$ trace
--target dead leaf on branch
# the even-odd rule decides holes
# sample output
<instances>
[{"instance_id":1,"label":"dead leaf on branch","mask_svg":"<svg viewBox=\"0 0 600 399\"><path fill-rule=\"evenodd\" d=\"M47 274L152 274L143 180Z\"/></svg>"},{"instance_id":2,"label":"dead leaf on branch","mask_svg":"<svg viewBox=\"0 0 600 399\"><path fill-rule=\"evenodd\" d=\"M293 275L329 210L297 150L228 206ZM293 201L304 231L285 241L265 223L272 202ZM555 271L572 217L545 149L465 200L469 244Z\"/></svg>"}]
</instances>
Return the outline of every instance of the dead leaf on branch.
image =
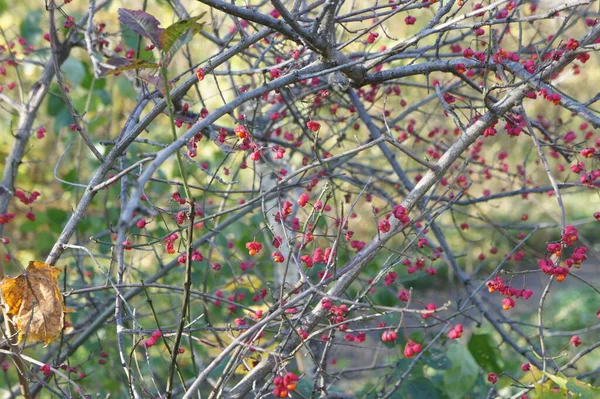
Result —
<instances>
[{"instance_id":1,"label":"dead leaf on branch","mask_svg":"<svg viewBox=\"0 0 600 399\"><path fill-rule=\"evenodd\" d=\"M5 277L0 283L3 304L6 312L19 332L19 343L24 337L48 344L61 334L64 324L64 313L72 310L65 307L58 285L58 276L60 270L45 263L31 260L25 272L16 277Z\"/></svg>"}]
</instances>

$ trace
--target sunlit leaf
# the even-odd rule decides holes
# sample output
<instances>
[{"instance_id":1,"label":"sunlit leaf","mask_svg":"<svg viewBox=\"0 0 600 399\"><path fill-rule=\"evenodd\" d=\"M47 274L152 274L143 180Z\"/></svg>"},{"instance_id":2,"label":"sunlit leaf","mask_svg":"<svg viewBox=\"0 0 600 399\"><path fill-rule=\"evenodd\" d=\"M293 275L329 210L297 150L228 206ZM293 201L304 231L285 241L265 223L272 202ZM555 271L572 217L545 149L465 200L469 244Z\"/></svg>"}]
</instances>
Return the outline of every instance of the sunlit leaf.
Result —
<instances>
[{"instance_id":1,"label":"sunlit leaf","mask_svg":"<svg viewBox=\"0 0 600 399\"><path fill-rule=\"evenodd\" d=\"M545 375L561 388L561 389L566 390L580 398L585 399L591 399L600 397L600 389L584 382L580 381L575 378L571 377L567 377L561 373L559 373L556 375L546 372L541 371Z\"/></svg>"},{"instance_id":2,"label":"sunlit leaf","mask_svg":"<svg viewBox=\"0 0 600 399\"><path fill-rule=\"evenodd\" d=\"M170 61L176 53L184 46L191 41L195 34L201 31L204 25L203 23L194 23L186 32L175 41L170 49L167 53L166 58Z\"/></svg>"},{"instance_id":3,"label":"sunlit leaf","mask_svg":"<svg viewBox=\"0 0 600 399\"><path fill-rule=\"evenodd\" d=\"M544 384L535 384L533 394L533 398L540 399L564 399L568 397L565 389L560 388L556 389L554 387L555 385L553 381L548 381Z\"/></svg>"},{"instance_id":4,"label":"sunlit leaf","mask_svg":"<svg viewBox=\"0 0 600 399\"><path fill-rule=\"evenodd\" d=\"M188 30L188 29L192 29L195 33L199 32L204 25L195 23L207 13L204 12L198 16L191 18L182 20L175 23L171 25L162 31L160 37L160 49L166 52L168 52L171 48Z\"/></svg>"},{"instance_id":5,"label":"sunlit leaf","mask_svg":"<svg viewBox=\"0 0 600 399\"><path fill-rule=\"evenodd\" d=\"M69 311L64 305L62 296L58 286L58 276L60 270L45 263L31 260L25 272L16 277L5 277L0 283L3 304L7 313L19 332L19 342L25 337L30 339L48 344L59 336L64 324L64 313Z\"/></svg>"}]
</instances>

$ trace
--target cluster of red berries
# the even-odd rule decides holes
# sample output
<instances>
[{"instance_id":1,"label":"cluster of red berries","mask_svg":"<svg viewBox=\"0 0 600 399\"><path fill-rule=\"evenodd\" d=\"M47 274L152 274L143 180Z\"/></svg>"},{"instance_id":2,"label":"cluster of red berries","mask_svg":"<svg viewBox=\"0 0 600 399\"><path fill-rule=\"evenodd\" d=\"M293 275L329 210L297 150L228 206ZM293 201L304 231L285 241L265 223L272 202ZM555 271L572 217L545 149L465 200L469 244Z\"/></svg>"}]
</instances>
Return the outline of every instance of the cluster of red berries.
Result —
<instances>
[{"instance_id":1,"label":"cluster of red berries","mask_svg":"<svg viewBox=\"0 0 600 399\"><path fill-rule=\"evenodd\" d=\"M299 377L293 373L289 372L283 377L279 376L276 376L273 381L275 387L273 391L273 396L280 398L284 398L288 396L289 392L296 390L297 384Z\"/></svg>"},{"instance_id":2,"label":"cluster of red berries","mask_svg":"<svg viewBox=\"0 0 600 399\"><path fill-rule=\"evenodd\" d=\"M186 201L186 199L180 196L182 195L178 192L174 192L172 195L172 199L177 202L181 205L185 205Z\"/></svg>"},{"instance_id":3,"label":"cluster of red berries","mask_svg":"<svg viewBox=\"0 0 600 399\"><path fill-rule=\"evenodd\" d=\"M307 128L312 131L315 132L319 131L321 126L320 123L311 120L306 123Z\"/></svg>"},{"instance_id":4,"label":"cluster of red berries","mask_svg":"<svg viewBox=\"0 0 600 399\"><path fill-rule=\"evenodd\" d=\"M496 135L497 131L495 128L498 122L498 120L494 120L489 127L484 130L483 135L485 137L492 137Z\"/></svg>"},{"instance_id":5,"label":"cluster of red berries","mask_svg":"<svg viewBox=\"0 0 600 399\"><path fill-rule=\"evenodd\" d=\"M300 207L304 207L308 203L309 197L310 196L306 193L302 193L299 197L297 201Z\"/></svg>"},{"instance_id":6,"label":"cluster of red berries","mask_svg":"<svg viewBox=\"0 0 600 399\"><path fill-rule=\"evenodd\" d=\"M411 260L407 258L402 261L402 264L408 268L407 270L408 274L414 274L416 271L424 269L424 268L426 264L425 258L421 257L417 257L419 258L415 259L414 264Z\"/></svg>"},{"instance_id":7,"label":"cluster of red berries","mask_svg":"<svg viewBox=\"0 0 600 399\"><path fill-rule=\"evenodd\" d=\"M196 71L196 76L200 82L201 81L204 80L205 76L204 69L202 68L198 68Z\"/></svg>"},{"instance_id":8,"label":"cluster of red berries","mask_svg":"<svg viewBox=\"0 0 600 399\"><path fill-rule=\"evenodd\" d=\"M403 301L404 302L408 302L408 301L410 298L410 293L408 290L402 289L404 290L400 290L397 296L399 300Z\"/></svg>"},{"instance_id":9,"label":"cluster of red berries","mask_svg":"<svg viewBox=\"0 0 600 399\"><path fill-rule=\"evenodd\" d=\"M568 274L571 267L575 267L578 268L587 258L587 248L583 247L575 247L570 257L565 260L565 267L557 266L558 260L555 260L548 258L538 260L538 263L541 269L545 274L555 276L559 282L564 280ZM561 243L549 243L546 248L547 252L558 258L562 255L563 248L572 246L574 242L578 240L578 232L576 228L572 226L567 226L561 238Z\"/></svg>"},{"instance_id":10,"label":"cluster of red berries","mask_svg":"<svg viewBox=\"0 0 600 399\"><path fill-rule=\"evenodd\" d=\"M174 233L165 238L165 240L166 244L165 249L168 254L173 254L176 252L174 246L174 242L180 237L175 233Z\"/></svg>"},{"instance_id":11,"label":"cluster of red berries","mask_svg":"<svg viewBox=\"0 0 600 399\"><path fill-rule=\"evenodd\" d=\"M15 218L15 214L13 213L3 213L5 214L0 214L0 224L5 224L9 223Z\"/></svg>"},{"instance_id":12,"label":"cluster of red berries","mask_svg":"<svg viewBox=\"0 0 600 399\"><path fill-rule=\"evenodd\" d=\"M40 371L42 371L45 377L46 375L46 377L50 376L51 372L51 367L49 365L45 364L41 366L40 367Z\"/></svg>"},{"instance_id":13,"label":"cluster of red berries","mask_svg":"<svg viewBox=\"0 0 600 399\"><path fill-rule=\"evenodd\" d=\"M502 295L507 296L502 300L503 308L504 310L508 310L514 307L516 303L513 298L521 298L528 299L533 295L533 291L529 289L517 289L506 284L504 282L501 277L498 276L493 279L485 283L490 293L497 291Z\"/></svg>"},{"instance_id":14,"label":"cluster of red berries","mask_svg":"<svg viewBox=\"0 0 600 399\"><path fill-rule=\"evenodd\" d=\"M197 153L198 143L202 140L203 136L201 133L196 133L193 138L189 141L188 146L188 157L193 158L197 156ZM201 112L201 117L203 118L207 117L208 112L204 107ZM186 102L183 108L183 112L185 113L187 111L186 106L190 107L189 106ZM206 116L202 116L202 115L206 115Z\"/></svg>"},{"instance_id":15,"label":"cluster of red berries","mask_svg":"<svg viewBox=\"0 0 600 399\"><path fill-rule=\"evenodd\" d=\"M397 273L393 271L388 272L384 278L384 282L386 286L388 286L392 284L396 281L397 275Z\"/></svg>"},{"instance_id":16,"label":"cluster of red berries","mask_svg":"<svg viewBox=\"0 0 600 399\"><path fill-rule=\"evenodd\" d=\"M342 324L347 320L348 308L347 304L342 304L338 306L333 305L328 298L323 298L321 301L321 305L324 310L328 310L331 316L330 320L332 324L341 324L338 328L341 331L346 331L348 328L348 324Z\"/></svg>"},{"instance_id":17,"label":"cluster of red berries","mask_svg":"<svg viewBox=\"0 0 600 399\"><path fill-rule=\"evenodd\" d=\"M162 337L162 334L160 330L155 330L147 340L142 344L145 348L149 348L156 345L157 341Z\"/></svg>"},{"instance_id":18,"label":"cluster of red berries","mask_svg":"<svg viewBox=\"0 0 600 399\"><path fill-rule=\"evenodd\" d=\"M345 341L350 342L358 342L356 343L364 342L366 339L366 333L361 331L356 334L356 335L349 333L345 334L344 339Z\"/></svg>"},{"instance_id":19,"label":"cluster of red berries","mask_svg":"<svg viewBox=\"0 0 600 399\"><path fill-rule=\"evenodd\" d=\"M69 367L66 363L65 365L64 363L60 365L60 369L64 371L68 371L70 373L77 373L78 377L82 379L86 377L86 373L83 371L78 371L77 367ZM46 377L50 375L52 371L52 369L49 365L45 364L41 366L40 365L40 369Z\"/></svg>"},{"instance_id":20,"label":"cluster of red berries","mask_svg":"<svg viewBox=\"0 0 600 399\"><path fill-rule=\"evenodd\" d=\"M504 125L505 131L506 129L508 136L515 137L519 136L526 124L523 117L520 115L513 115L509 121Z\"/></svg>"},{"instance_id":21,"label":"cluster of red berries","mask_svg":"<svg viewBox=\"0 0 600 399\"><path fill-rule=\"evenodd\" d=\"M395 205L392 211L393 216L401 222L403 226L410 224L411 220L409 216L408 215L408 211L401 205Z\"/></svg>"},{"instance_id":22,"label":"cluster of red berries","mask_svg":"<svg viewBox=\"0 0 600 399\"><path fill-rule=\"evenodd\" d=\"M28 205L32 204L41 194L37 191L32 192L28 197L22 190L18 189L17 189L14 194L23 204Z\"/></svg>"},{"instance_id":23,"label":"cluster of red berries","mask_svg":"<svg viewBox=\"0 0 600 399\"><path fill-rule=\"evenodd\" d=\"M540 91L540 95L546 100L553 103L555 106L559 103L561 99L561 95L558 93L552 93L548 92L544 87Z\"/></svg>"},{"instance_id":24,"label":"cluster of red berries","mask_svg":"<svg viewBox=\"0 0 600 399\"><path fill-rule=\"evenodd\" d=\"M431 311L435 311L437 307L435 303L430 303L425 306L425 310ZM434 316L434 312L430 312L432 313L423 313L422 316L423 319L426 319Z\"/></svg>"},{"instance_id":25,"label":"cluster of red berries","mask_svg":"<svg viewBox=\"0 0 600 399\"><path fill-rule=\"evenodd\" d=\"M285 258L283 254L281 252L277 251L272 254L272 257L275 263L280 263L284 262Z\"/></svg>"},{"instance_id":26,"label":"cluster of red berries","mask_svg":"<svg viewBox=\"0 0 600 399\"><path fill-rule=\"evenodd\" d=\"M374 43L375 41L379 36L379 34L375 32L370 32L368 36L366 41L370 44Z\"/></svg>"},{"instance_id":27,"label":"cluster of red berries","mask_svg":"<svg viewBox=\"0 0 600 399\"><path fill-rule=\"evenodd\" d=\"M332 254L332 248L326 248L324 251L320 248L316 248L313 253L313 255L303 255L299 258L309 269L313 267L315 263L326 263L331 258Z\"/></svg>"},{"instance_id":28,"label":"cluster of red berries","mask_svg":"<svg viewBox=\"0 0 600 399\"><path fill-rule=\"evenodd\" d=\"M100 358L98 362L98 364L103 365L105 365L107 361L106 359L109 357L108 353L103 351L103 352L100 353Z\"/></svg>"},{"instance_id":29,"label":"cluster of red berries","mask_svg":"<svg viewBox=\"0 0 600 399\"><path fill-rule=\"evenodd\" d=\"M182 210L175 215L175 219L177 223L178 224L180 225L184 223L188 216L187 212Z\"/></svg>"},{"instance_id":30,"label":"cluster of red berries","mask_svg":"<svg viewBox=\"0 0 600 399\"><path fill-rule=\"evenodd\" d=\"M192 261L201 262L204 260L203 254L198 250L197 249L192 251L192 255L191 257ZM185 264L187 260L187 253L182 253L178 258L178 263L183 264Z\"/></svg>"},{"instance_id":31,"label":"cluster of red berries","mask_svg":"<svg viewBox=\"0 0 600 399\"><path fill-rule=\"evenodd\" d=\"M249 254L250 256L254 256L260 252L262 248L262 244L258 243L260 242L252 241L254 242L247 242L245 246L247 250L248 248Z\"/></svg>"},{"instance_id":32,"label":"cluster of red berries","mask_svg":"<svg viewBox=\"0 0 600 399\"><path fill-rule=\"evenodd\" d=\"M396 331L390 329L383 332L381 338L383 342L395 342L397 338L397 334Z\"/></svg>"},{"instance_id":33,"label":"cluster of red berries","mask_svg":"<svg viewBox=\"0 0 600 399\"><path fill-rule=\"evenodd\" d=\"M292 214L293 210L292 208L293 206L292 202L291 202L287 200L282 204L280 211L274 214L274 218L277 223L279 223L283 220L285 221ZM292 222L292 224L296 224L296 217ZM297 221L297 225L299 228L299 218Z\"/></svg>"},{"instance_id":34,"label":"cluster of red berries","mask_svg":"<svg viewBox=\"0 0 600 399\"><path fill-rule=\"evenodd\" d=\"M567 246L571 246L573 242L577 241L578 239L578 230L573 226L568 225L570 226L566 226L561 239L563 243Z\"/></svg>"},{"instance_id":35,"label":"cluster of red berries","mask_svg":"<svg viewBox=\"0 0 600 399\"><path fill-rule=\"evenodd\" d=\"M408 359L421 352L422 349L420 344L416 343L412 340L408 340L406 344L403 352L405 357L408 358Z\"/></svg>"},{"instance_id":36,"label":"cluster of red berries","mask_svg":"<svg viewBox=\"0 0 600 399\"><path fill-rule=\"evenodd\" d=\"M448 333L448 337L451 339L457 339L462 337L463 329L463 328L462 324L458 324Z\"/></svg>"},{"instance_id":37,"label":"cluster of red berries","mask_svg":"<svg viewBox=\"0 0 600 399\"><path fill-rule=\"evenodd\" d=\"M388 219L389 218L387 218L380 220L378 223L378 230L382 233L386 233L390 231L391 227L391 225Z\"/></svg>"},{"instance_id":38,"label":"cluster of red berries","mask_svg":"<svg viewBox=\"0 0 600 399\"><path fill-rule=\"evenodd\" d=\"M416 17L412 16L406 16L404 20L407 25L414 25L416 21Z\"/></svg>"},{"instance_id":39,"label":"cluster of red berries","mask_svg":"<svg viewBox=\"0 0 600 399\"><path fill-rule=\"evenodd\" d=\"M45 136L46 131L47 131L45 127L42 126L37 130L36 135L37 139L43 139Z\"/></svg>"}]
</instances>

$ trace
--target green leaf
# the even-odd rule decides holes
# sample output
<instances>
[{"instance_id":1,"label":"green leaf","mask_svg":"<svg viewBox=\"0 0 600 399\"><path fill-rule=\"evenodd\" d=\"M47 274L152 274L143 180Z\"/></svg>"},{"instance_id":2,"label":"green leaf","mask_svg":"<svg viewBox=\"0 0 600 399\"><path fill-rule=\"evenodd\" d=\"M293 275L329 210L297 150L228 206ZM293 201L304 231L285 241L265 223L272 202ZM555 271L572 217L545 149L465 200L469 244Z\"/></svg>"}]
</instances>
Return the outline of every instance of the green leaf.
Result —
<instances>
[{"instance_id":1,"label":"green leaf","mask_svg":"<svg viewBox=\"0 0 600 399\"><path fill-rule=\"evenodd\" d=\"M489 372L491 371L497 373L501 372L503 368L499 361L501 359L501 355L497 347L497 344L491 334L474 334L470 339L467 346L472 355L475 360L484 371Z\"/></svg>"},{"instance_id":2,"label":"green leaf","mask_svg":"<svg viewBox=\"0 0 600 399\"><path fill-rule=\"evenodd\" d=\"M50 115L57 115L61 110L66 109L66 105L62 98L62 94L56 83L50 89L47 104L47 113Z\"/></svg>"},{"instance_id":3,"label":"green leaf","mask_svg":"<svg viewBox=\"0 0 600 399\"><path fill-rule=\"evenodd\" d=\"M444 372L444 390L450 398L462 398L465 394L471 390L475 383L479 372L478 366L469 351L459 344L454 344L448 350L447 355L452 363L452 368Z\"/></svg>"},{"instance_id":4,"label":"green leaf","mask_svg":"<svg viewBox=\"0 0 600 399\"><path fill-rule=\"evenodd\" d=\"M88 131L90 132L94 132L98 129L102 129L106 127L108 122L108 118L104 115L100 115L92 120L88 125Z\"/></svg>"},{"instance_id":5,"label":"green leaf","mask_svg":"<svg viewBox=\"0 0 600 399\"><path fill-rule=\"evenodd\" d=\"M21 36L26 39L28 43L34 43L37 39L43 32L41 27L42 25L41 21L42 17L42 12L40 9L30 12L28 12L22 21L19 27L20 35Z\"/></svg>"},{"instance_id":6,"label":"green leaf","mask_svg":"<svg viewBox=\"0 0 600 399\"><path fill-rule=\"evenodd\" d=\"M39 231L39 229L41 225L40 221L38 219L38 215L36 215L36 220L34 221L26 220L19 224L19 229L20 233L27 233Z\"/></svg>"},{"instance_id":7,"label":"green leaf","mask_svg":"<svg viewBox=\"0 0 600 399\"><path fill-rule=\"evenodd\" d=\"M163 29L159 28L160 22L153 16L141 10L133 10L122 8L118 9L119 21L136 33L151 40L151 41L155 46L160 48L160 39Z\"/></svg>"},{"instance_id":8,"label":"green leaf","mask_svg":"<svg viewBox=\"0 0 600 399\"><path fill-rule=\"evenodd\" d=\"M168 52L171 48L189 29L196 30L196 33L202 30L203 24L197 24L195 23L207 13L204 12L198 16L187 19L182 20L169 26L161 32L159 40L160 44L160 49L165 52Z\"/></svg>"},{"instance_id":9,"label":"green leaf","mask_svg":"<svg viewBox=\"0 0 600 399\"><path fill-rule=\"evenodd\" d=\"M40 252L47 252L51 250L54 244L55 240L55 235L49 232L41 232L36 234L35 242L36 244L36 250Z\"/></svg>"},{"instance_id":10,"label":"green leaf","mask_svg":"<svg viewBox=\"0 0 600 399\"><path fill-rule=\"evenodd\" d=\"M112 99L107 91L102 89L98 89L100 90L94 90L94 97L99 99L103 103L101 104L107 105L112 103Z\"/></svg>"},{"instance_id":11,"label":"green leaf","mask_svg":"<svg viewBox=\"0 0 600 399\"><path fill-rule=\"evenodd\" d=\"M571 392L575 394L580 395L580 398L585 399L600 398L600 388L593 386L582 381L580 381L574 378L568 378L566 388Z\"/></svg>"},{"instance_id":12,"label":"green leaf","mask_svg":"<svg viewBox=\"0 0 600 399\"><path fill-rule=\"evenodd\" d=\"M73 123L73 120L66 106L62 109L61 109L59 113L55 115L54 131L58 133L62 128L69 126Z\"/></svg>"},{"instance_id":13,"label":"green leaf","mask_svg":"<svg viewBox=\"0 0 600 399\"><path fill-rule=\"evenodd\" d=\"M299 394L303 394L307 397L311 397L310 396L313 390L313 382L305 378L303 378L298 381L296 390ZM329 391L332 392L336 392L334 391Z\"/></svg>"},{"instance_id":14,"label":"green leaf","mask_svg":"<svg viewBox=\"0 0 600 399\"><path fill-rule=\"evenodd\" d=\"M116 84L119 92L125 97L130 99L135 100L137 96L137 92L130 81L125 77L120 75L117 79Z\"/></svg>"},{"instance_id":15,"label":"green leaf","mask_svg":"<svg viewBox=\"0 0 600 399\"><path fill-rule=\"evenodd\" d=\"M205 24L194 23L182 36L178 38L167 53L166 58L169 60L173 59L174 55L184 46L191 41L195 34L201 31L204 25Z\"/></svg>"},{"instance_id":16,"label":"green leaf","mask_svg":"<svg viewBox=\"0 0 600 399\"><path fill-rule=\"evenodd\" d=\"M63 226L68 219L68 215L66 211L59 209L53 208L49 208L46 212L48 220L48 224L51 231L59 234L62 232Z\"/></svg>"},{"instance_id":17,"label":"green leaf","mask_svg":"<svg viewBox=\"0 0 600 399\"><path fill-rule=\"evenodd\" d=\"M447 370L452 367L452 363L448 357L441 351L437 349L431 349L428 356L426 355L421 358L426 365L434 369L439 370Z\"/></svg>"},{"instance_id":18,"label":"green leaf","mask_svg":"<svg viewBox=\"0 0 600 399\"><path fill-rule=\"evenodd\" d=\"M86 71L83 63L73 58L68 58L62 65L60 69L66 79L71 82L73 86L78 87L81 85L84 80L86 75Z\"/></svg>"},{"instance_id":19,"label":"green leaf","mask_svg":"<svg viewBox=\"0 0 600 399\"><path fill-rule=\"evenodd\" d=\"M561 388L567 390L576 395L580 398L585 399L592 399L600 397L600 389L584 382L580 381L575 378L571 377L567 377L561 373L554 375L547 372L541 371L545 375Z\"/></svg>"},{"instance_id":20,"label":"green leaf","mask_svg":"<svg viewBox=\"0 0 600 399\"><path fill-rule=\"evenodd\" d=\"M405 382L402 387L399 398L408 399L418 399L422 398L433 399L442 398L441 394L429 380L423 377L412 380L410 379Z\"/></svg>"},{"instance_id":21,"label":"green leaf","mask_svg":"<svg viewBox=\"0 0 600 399\"><path fill-rule=\"evenodd\" d=\"M4 13L7 9L7 7L6 0L0 0L0 14Z\"/></svg>"},{"instance_id":22,"label":"green leaf","mask_svg":"<svg viewBox=\"0 0 600 399\"><path fill-rule=\"evenodd\" d=\"M76 168L72 168L66 175L61 176L59 175L60 178L65 181L73 183L76 182L77 175L77 171ZM64 183L61 182L62 186L64 190L71 190L75 187L74 186Z\"/></svg>"},{"instance_id":23,"label":"green leaf","mask_svg":"<svg viewBox=\"0 0 600 399\"><path fill-rule=\"evenodd\" d=\"M546 383L547 384L535 384L534 393L533 398L540 399L566 399L567 397L566 391L564 389L560 389L557 393L551 388L550 384Z\"/></svg>"},{"instance_id":24,"label":"green leaf","mask_svg":"<svg viewBox=\"0 0 600 399\"><path fill-rule=\"evenodd\" d=\"M82 87L89 90L93 88L94 90L99 89L104 89L106 86L106 79L100 78L95 78L88 64L84 63L85 72L85 76L81 84ZM93 82L93 87L92 85Z\"/></svg>"},{"instance_id":25,"label":"green leaf","mask_svg":"<svg viewBox=\"0 0 600 399\"><path fill-rule=\"evenodd\" d=\"M391 306L389 307L396 305L398 301L396 297L390 291L386 290L377 290L375 294L375 299L377 304L384 306Z\"/></svg>"}]
</instances>

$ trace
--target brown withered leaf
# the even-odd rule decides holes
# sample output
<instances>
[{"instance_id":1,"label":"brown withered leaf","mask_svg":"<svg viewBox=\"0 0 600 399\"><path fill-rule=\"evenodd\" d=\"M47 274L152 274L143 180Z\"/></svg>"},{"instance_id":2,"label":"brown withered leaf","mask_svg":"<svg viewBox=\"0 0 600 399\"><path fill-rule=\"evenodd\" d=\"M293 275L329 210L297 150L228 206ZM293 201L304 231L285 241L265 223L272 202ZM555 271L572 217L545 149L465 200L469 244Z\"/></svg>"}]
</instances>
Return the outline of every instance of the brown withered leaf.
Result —
<instances>
[{"instance_id":1,"label":"brown withered leaf","mask_svg":"<svg viewBox=\"0 0 600 399\"><path fill-rule=\"evenodd\" d=\"M64 324L64 313L70 311L64 306L63 299L58 286L58 276L60 270L45 263L31 260L25 272L16 277L5 277L0 283L0 289L2 293L2 299L6 312L19 331L19 343L24 337L48 344L58 336L59 336Z\"/></svg>"}]
</instances>

